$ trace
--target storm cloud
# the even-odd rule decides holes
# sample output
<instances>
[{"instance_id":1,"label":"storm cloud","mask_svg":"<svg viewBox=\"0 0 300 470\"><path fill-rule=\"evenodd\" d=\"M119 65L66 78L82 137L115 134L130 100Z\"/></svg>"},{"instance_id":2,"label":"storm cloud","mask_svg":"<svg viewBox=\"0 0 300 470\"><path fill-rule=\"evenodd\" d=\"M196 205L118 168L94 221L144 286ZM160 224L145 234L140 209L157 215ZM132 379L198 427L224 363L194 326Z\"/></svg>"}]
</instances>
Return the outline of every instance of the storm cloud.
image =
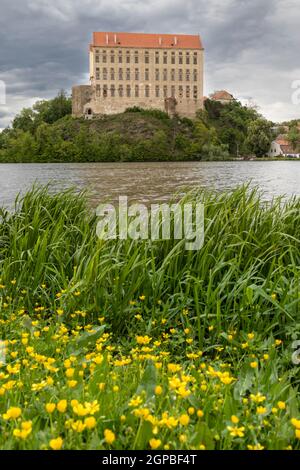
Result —
<instances>
[{"instance_id":1,"label":"storm cloud","mask_svg":"<svg viewBox=\"0 0 300 470\"><path fill-rule=\"evenodd\" d=\"M300 105L292 103L292 83L300 78L300 65L297 61L300 44L299 26L300 22L299 0L147 0L48 0L1 0L0 13L0 78L7 86L6 104L0 103L0 128L7 126L15 114L24 106L31 106L36 100L53 97L61 88L69 92L73 84L88 83L88 48L93 31L102 30L115 31L201 34L205 49L205 94L208 95L216 89L226 89L239 99L246 100L252 99L267 118L278 121L300 117Z\"/></svg>"}]
</instances>

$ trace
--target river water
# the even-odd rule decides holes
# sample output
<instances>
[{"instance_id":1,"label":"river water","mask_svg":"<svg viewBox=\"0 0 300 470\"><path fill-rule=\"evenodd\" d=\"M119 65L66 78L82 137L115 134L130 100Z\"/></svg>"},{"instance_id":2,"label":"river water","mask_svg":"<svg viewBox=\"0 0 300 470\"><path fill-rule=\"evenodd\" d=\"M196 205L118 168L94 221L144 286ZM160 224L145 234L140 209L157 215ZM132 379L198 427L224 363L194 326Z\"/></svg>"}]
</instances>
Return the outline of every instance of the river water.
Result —
<instances>
[{"instance_id":1,"label":"river water","mask_svg":"<svg viewBox=\"0 0 300 470\"><path fill-rule=\"evenodd\" d=\"M232 188L249 181L251 186L259 186L263 191L267 201L278 195L284 195L288 197L294 195L300 196L300 161L275 162L239 161L237 162L219 162L119 163L39 164L0 164L0 207L11 207L18 192L24 193L35 183L44 185L50 182L51 190L58 191L63 188L72 187L79 189L87 188L91 191L90 198L91 202L94 206L100 201L115 202L119 196L128 196L129 200L147 203L166 201L175 193L183 194L191 188L198 187L213 188L219 190Z\"/></svg>"}]
</instances>

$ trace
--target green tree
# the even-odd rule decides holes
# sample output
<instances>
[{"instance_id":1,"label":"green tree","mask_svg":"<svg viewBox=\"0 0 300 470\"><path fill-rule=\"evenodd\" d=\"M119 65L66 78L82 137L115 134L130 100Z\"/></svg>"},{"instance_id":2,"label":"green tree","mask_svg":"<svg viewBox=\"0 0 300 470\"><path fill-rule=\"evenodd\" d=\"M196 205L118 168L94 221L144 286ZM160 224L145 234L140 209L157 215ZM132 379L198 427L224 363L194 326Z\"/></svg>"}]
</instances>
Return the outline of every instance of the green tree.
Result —
<instances>
[{"instance_id":1,"label":"green tree","mask_svg":"<svg viewBox=\"0 0 300 470\"><path fill-rule=\"evenodd\" d=\"M269 150L272 139L271 124L266 120L261 118L254 121L249 124L248 129L247 135L246 144L250 151L254 153L257 157L261 157L267 154Z\"/></svg>"}]
</instances>

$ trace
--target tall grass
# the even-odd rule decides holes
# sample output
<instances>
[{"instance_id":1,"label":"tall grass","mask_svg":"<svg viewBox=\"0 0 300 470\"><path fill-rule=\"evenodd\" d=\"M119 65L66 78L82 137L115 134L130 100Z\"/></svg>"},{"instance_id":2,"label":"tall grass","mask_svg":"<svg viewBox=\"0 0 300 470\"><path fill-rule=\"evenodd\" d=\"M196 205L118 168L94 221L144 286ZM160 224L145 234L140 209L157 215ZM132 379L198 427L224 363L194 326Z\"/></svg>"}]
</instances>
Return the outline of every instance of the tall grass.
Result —
<instances>
[{"instance_id":1,"label":"tall grass","mask_svg":"<svg viewBox=\"0 0 300 470\"><path fill-rule=\"evenodd\" d=\"M16 211L11 214L2 211L0 227L0 281L5 284L15 279L20 290L28 288L35 294L27 297L25 308L31 308L33 302L47 304L53 311L60 305L71 311L76 307L73 291L81 291L80 303L92 318L101 311L105 312L116 335L125 335L135 322L130 302L142 294L146 296L143 315L149 325L149 330L155 330L153 320L167 316L176 321L189 322L196 331L199 348L203 346L208 324L214 324L216 335L231 328L268 332L289 337L300 329L299 304L299 268L300 198L294 198L284 204L279 197L266 205L257 189L251 190L247 187L240 187L231 192L219 193L202 190L195 191L184 198L182 204L188 201L203 201L205 205L205 244L201 250L193 252L184 251L184 241L100 241L96 235L96 217L88 207L86 195L69 190L56 195L49 194L48 188L34 188L22 199L16 200ZM184 308L189 308L191 312L188 320L181 315ZM48 286L47 291L41 289L41 283ZM62 290L67 292L57 297ZM19 301L15 297L16 308Z\"/></svg>"}]
</instances>

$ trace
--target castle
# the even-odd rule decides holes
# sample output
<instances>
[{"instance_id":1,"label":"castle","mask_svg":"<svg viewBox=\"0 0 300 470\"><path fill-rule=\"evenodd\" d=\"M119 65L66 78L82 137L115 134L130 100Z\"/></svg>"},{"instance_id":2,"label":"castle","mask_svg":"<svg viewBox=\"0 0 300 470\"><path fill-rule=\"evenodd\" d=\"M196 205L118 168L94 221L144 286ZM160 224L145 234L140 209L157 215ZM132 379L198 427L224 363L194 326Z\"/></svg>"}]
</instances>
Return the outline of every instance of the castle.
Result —
<instances>
[{"instance_id":1,"label":"castle","mask_svg":"<svg viewBox=\"0 0 300 470\"><path fill-rule=\"evenodd\" d=\"M74 86L72 90L73 108L73 116L91 118L102 115L120 113L129 108L136 106L146 109L158 109L166 112L171 115L177 114L181 116L194 117L197 111L203 107L203 69L204 49L199 35L182 35L127 33L95 32L90 47L90 85Z\"/></svg>"}]
</instances>

